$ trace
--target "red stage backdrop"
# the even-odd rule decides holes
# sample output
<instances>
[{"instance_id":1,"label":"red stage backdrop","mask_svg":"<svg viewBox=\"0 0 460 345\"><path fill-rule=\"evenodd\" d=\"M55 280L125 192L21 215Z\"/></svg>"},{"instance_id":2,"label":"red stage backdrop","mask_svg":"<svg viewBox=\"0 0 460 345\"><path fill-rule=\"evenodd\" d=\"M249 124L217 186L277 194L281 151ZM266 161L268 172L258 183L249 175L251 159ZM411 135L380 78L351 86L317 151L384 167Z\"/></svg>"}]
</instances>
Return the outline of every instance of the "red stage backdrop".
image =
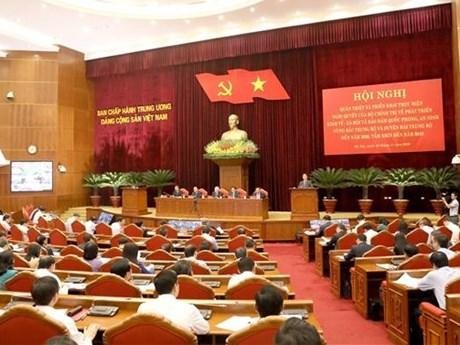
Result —
<instances>
[{"instance_id":1,"label":"red stage backdrop","mask_svg":"<svg viewBox=\"0 0 460 345\"><path fill-rule=\"evenodd\" d=\"M444 123L442 101L442 81L439 79L371 85L323 90L323 116L325 155L384 153L443 151L445 147L444 142Z\"/></svg>"}]
</instances>

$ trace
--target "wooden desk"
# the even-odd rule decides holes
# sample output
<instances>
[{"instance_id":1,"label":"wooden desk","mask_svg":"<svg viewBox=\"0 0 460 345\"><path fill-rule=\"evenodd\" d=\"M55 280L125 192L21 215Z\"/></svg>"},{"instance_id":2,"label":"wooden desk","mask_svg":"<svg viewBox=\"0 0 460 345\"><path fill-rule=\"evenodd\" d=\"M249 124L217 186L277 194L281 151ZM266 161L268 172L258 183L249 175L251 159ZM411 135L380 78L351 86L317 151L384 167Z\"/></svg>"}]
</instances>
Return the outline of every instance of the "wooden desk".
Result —
<instances>
[{"instance_id":1,"label":"wooden desk","mask_svg":"<svg viewBox=\"0 0 460 345\"><path fill-rule=\"evenodd\" d=\"M311 234L313 233L306 234L305 231L302 237L304 258L308 262L310 262L315 260L315 239L319 237L315 234Z\"/></svg>"},{"instance_id":2,"label":"wooden desk","mask_svg":"<svg viewBox=\"0 0 460 345\"><path fill-rule=\"evenodd\" d=\"M354 266L354 261L346 261L343 257L344 254L348 253L348 250L330 250L329 253L329 258L331 290L336 297L341 298L350 298L350 268Z\"/></svg>"},{"instance_id":3,"label":"wooden desk","mask_svg":"<svg viewBox=\"0 0 460 345\"><path fill-rule=\"evenodd\" d=\"M447 345L460 345L460 294L447 294L446 297L447 322Z\"/></svg>"},{"instance_id":4,"label":"wooden desk","mask_svg":"<svg viewBox=\"0 0 460 345\"><path fill-rule=\"evenodd\" d=\"M204 217L209 218L241 219L246 220L262 220L268 218L268 199L230 199L226 198L220 199L207 198L203 199L183 198L167 198L155 197L156 207L156 216L161 217L195 218L195 219Z\"/></svg>"},{"instance_id":5,"label":"wooden desk","mask_svg":"<svg viewBox=\"0 0 460 345\"><path fill-rule=\"evenodd\" d=\"M325 246L321 239L322 238L315 238L315 264L316 272L321 276L329 277L329 247Z\"/></svg>"},{"instance_id":6,"label":"wooden desk","mask_svg":"<svg viewBox=\"0 0 460 345\"><path fill-rule=\"evenodd\" d=\"M99 297L89 296L65 295L60 295L55 308L70 308L81 305L85 308L90 308L93 304L100 305L109 305L118 306L120 309L116 315L112 317L104 317L88 316L76 323L78 328L82 329L93 323L98 323L101 327L101 332L112 326L125 320L137 312L139 305L147 300L138 298ZM232 332L216 327L219 323L235 315L256 317L255 301L217 300L185 300L195 305L200 309L212 309L212 315L209 321L210 326L210 330L209 334L212 338L212 344L225 344L225 338ZM284 302L284 310L295 309L304 309L308 311L309 315L308 322L317 328L318 332L322 335L323 333L318 321L313 313L313 302L310 300L288 300ZM29 293L17 293L0 291L0 307L4 307L13 298L30 297Z\"/></svg>"}]
</instances>

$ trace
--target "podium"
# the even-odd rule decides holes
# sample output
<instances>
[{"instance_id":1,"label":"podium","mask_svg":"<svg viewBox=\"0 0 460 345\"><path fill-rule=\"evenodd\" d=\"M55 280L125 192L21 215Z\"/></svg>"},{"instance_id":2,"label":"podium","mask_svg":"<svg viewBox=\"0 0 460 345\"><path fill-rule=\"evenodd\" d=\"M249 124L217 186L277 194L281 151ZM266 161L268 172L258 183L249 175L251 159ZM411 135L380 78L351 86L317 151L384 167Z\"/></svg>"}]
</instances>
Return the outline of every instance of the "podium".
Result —
<instances>
[{"instance_id":1,"label":"podium","mask_svg":"<svg viewBox=\"0 0 460 345\"><path fill-rule=\"evenodd\" d=\"M290 188L291 199L291 220L302 220L319 219L318 202L318 194L316 188Z\"/></svg>"},{"instance_id":2,"label":"podium","mask_svg":"<svg viewBox=\"0 0 460 345\"><path fill-rule=\"evenodd\" d=\"M122 190L122 211L123 215L130 215L132 216L148 214L147 205L147 191L146 187L138 187L134 188L130 187L123 187Z\"/></svg>"},{"instance_id":3,"label":"podium","mask_svg":"<svg viewBox=\"0 0 460 345\"><path fill-rule=\"evenodd\" d=\"M248 169L249 165L253 160L249 158L236 158L232 159L212 159L213 162L219 166L219 186L228 190L233 186L244 189L246 191L248 191Z\"/></svg>"}]
</instances>

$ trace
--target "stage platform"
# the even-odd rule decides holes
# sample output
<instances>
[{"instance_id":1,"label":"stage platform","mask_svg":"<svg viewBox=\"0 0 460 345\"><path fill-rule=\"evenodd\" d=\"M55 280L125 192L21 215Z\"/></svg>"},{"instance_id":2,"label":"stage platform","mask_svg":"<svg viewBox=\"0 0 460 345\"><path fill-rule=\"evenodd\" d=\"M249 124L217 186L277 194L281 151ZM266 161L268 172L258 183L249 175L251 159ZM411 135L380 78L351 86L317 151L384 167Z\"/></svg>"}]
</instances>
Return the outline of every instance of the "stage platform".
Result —
<instances>
[{"instance_id":1,"label":"stage platform","mask_svg":"<svg viewBox=\"0 0 460 345\"><path fill-rule=\"evenodd\" d=\"M236 225L244 225L250 228L259 230L261 238L265 241L292 241L296 239L296 234L303 229L308 227L308 221L295 221L291 220L291 212L277 211L268 211L268 219L260 220L249 220L242 217L241 219L209 218L205 219L213 223L218 223L224 228L229 228ZM101 212L107 212L124 218L129 222L143 221L144 225L148 227L157 227L162 220L199 220L201 219L182 217L157 217L155 208L148 208L149 214L136 216L128 215L123 215L121 207L117 208L106 206L101 206L100 208L86 207L86 217L98 217ZM434 213L411 213L405 215L406 221L414 222L423 217L427 217L435 222L438 218ZM358 214L357 212L338 212L330 215L333 219L348 218L352 225ZM397 217L397 213L383 213L375 212L366 216L369 220L377 221L379 217L384 217L391 221ZM324 216L326 212L320 212L320 217Z\"/></svg>"}]
</instances>

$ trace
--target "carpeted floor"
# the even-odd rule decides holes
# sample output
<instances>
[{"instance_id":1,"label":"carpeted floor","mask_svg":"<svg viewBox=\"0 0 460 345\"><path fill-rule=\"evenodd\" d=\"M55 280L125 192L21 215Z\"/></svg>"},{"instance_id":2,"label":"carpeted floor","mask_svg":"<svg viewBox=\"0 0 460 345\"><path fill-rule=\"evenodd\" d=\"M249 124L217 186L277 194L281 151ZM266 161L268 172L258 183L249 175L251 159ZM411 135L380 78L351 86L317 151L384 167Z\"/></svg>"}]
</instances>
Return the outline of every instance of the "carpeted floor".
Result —
<instances>
[{"instance_id":1,"label":"carpeted floor","mask_svg":"<svg viewBox=\"0 0 460 345\"><path fill-rule=\"evenodd\" d=\"M365 319L355 311L351 300L337 299L330 290L330 283L329 278L325 278L319 277L314 268L314 263L306 263L303 257L302 248L301 244L294 244L264 243L265 249L270 254L270 258L278 261L278 266L281 273L291 274L291 280L297 299L311 299L314 303L314 312L323 329L328 345L390 345L391 343L388 338L383 322L376 322Z\"/></svg>"}]
</instances>

